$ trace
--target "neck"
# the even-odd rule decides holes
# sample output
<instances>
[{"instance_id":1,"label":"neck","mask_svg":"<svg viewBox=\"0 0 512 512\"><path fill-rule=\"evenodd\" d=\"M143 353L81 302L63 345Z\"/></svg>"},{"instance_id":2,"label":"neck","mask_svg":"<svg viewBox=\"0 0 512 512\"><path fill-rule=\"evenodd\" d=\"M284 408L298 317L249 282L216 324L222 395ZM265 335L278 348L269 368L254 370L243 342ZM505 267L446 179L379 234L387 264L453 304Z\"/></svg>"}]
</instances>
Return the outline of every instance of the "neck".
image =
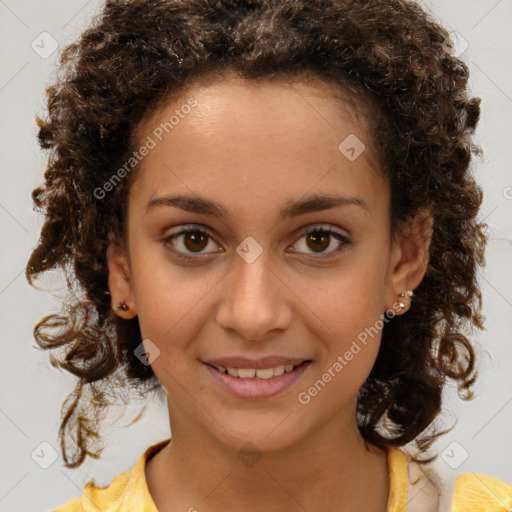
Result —
<instances>
[{"instance_id":1,"label":"neck","mask_svg":"<svg viewBox=\"0 0 512 512\"><path fill-rule=\"evenodd\" d=\"M260 510L264 506L266 512L276 512L284 510L318 510L344 512L358 509L379 512L387 511L389 481L386 451L366 442L359 432L355 423L351 425L343 418L336 418L308 436L282 448L262 453L227 446L192 422L185 424L171 423L172 440L146 464L146 477L149 490L160 512L195 509L203 511L242 510L249 512Z\"/></svg>"}]
</instances>

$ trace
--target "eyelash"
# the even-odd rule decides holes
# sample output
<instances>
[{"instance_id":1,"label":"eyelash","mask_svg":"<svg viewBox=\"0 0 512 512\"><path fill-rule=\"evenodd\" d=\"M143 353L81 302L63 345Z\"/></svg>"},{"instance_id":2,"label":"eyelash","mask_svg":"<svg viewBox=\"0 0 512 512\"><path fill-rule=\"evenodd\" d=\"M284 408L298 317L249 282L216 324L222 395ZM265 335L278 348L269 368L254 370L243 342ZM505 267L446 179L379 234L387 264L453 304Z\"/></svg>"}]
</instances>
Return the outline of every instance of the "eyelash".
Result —
<instances>
[{"instance_id":1,"label":"eyelash","mask_svg":"<svg viewBox=\"0 0 512 512\"><path fill-rule=\"evenodd\" d=\"M338 249L330 252L328 256L321 256L315 257L321 259L327 259L331 258L345 250L347 246L351 244L352 240L339 232L331 228L324 228L317 226L307 229L301 233L299 239L310 234L323 234L332 236L342 243ZM213 237L206 231L197 227L189 226L174 234L163 238L161 241L165 247L173 239L188 233L197 233L201 235L204 235L213 240ZM198 254L195 256L190 256L173 249L169 249L178 257L187 260L197 260L208 255L202 254Z\"/></svg>"}]
</instances>

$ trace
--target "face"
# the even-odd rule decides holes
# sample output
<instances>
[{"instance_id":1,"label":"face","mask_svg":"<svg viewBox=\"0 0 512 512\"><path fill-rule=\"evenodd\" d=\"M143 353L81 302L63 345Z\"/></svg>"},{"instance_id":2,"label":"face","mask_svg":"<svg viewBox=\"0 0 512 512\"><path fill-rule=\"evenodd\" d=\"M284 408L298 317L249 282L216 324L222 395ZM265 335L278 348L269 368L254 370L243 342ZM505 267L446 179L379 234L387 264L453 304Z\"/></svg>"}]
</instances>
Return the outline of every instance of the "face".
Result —
<instances>
[{"instance_id":1,"label":"face","mask_svg":"<svg viewBox=\"0 0 512 512\"><path fill-rule=\"evenodd\" d=\"M127 239L124 245L111 244L108 251L109 285L114 305L124 300L131 310L117 313L125 319L138 315L142 337L155 373L167 392L173 433L192 428L206 433L226 445L239 447L249 441L263 451L287 447L330 425L353 430L356 420L356 396L377 358L385 310L405 313L409 303L397 295L418 285L423 275L425 247L411 234L392 242L390 226L390 191L387 181L372 162L371 131L347 102L346 109L333 102L334 86L320 82L255 82L228 76L221 81L189 88L181 97L157 109L137 127L137 148L147 145L147 153L136 166L136 176L128 197ZM231 376L212 366L230 367ZM401 312L396 310L399 299L406 305Z\"/></svg>"}]
</instances>

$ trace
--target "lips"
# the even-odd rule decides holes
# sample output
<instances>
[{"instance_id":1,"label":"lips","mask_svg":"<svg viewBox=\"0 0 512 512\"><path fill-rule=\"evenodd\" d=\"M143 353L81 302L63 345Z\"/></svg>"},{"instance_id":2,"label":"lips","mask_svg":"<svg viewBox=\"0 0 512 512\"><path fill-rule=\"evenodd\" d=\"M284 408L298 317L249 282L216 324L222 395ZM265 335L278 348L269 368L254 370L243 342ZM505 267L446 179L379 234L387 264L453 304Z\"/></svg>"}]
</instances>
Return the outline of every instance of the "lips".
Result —
<instances>
[{"instance_id":1,"label":"lips","mask_svg":"<svg viewBox=\"0 0 512 512\"><path fill-rule=\"evenodd\" d=\"M313 362L310 360L306 360L293 367L293 369L275 376L268 376L258 377L258 372L265 372L265 369L241 368L240 371L245 372L257 372L251 379L249 375L244 375L232 376L230 372L224 373L220 371L214 366L208 363L202 363L204 367L212 378L214 382L218 384L222 390L239 399L265 399L273 397L282 393L293 386L310 367ZM251 364L268 364L267 360L252 361ZM229 362L234 365L234 358L228 359L218 359L218 361ZM298 361L287 358L287 361ZM244 364L248 364L246 359ZM280 368L284 368L281 364Z\"/></svg>"}]
</instances>

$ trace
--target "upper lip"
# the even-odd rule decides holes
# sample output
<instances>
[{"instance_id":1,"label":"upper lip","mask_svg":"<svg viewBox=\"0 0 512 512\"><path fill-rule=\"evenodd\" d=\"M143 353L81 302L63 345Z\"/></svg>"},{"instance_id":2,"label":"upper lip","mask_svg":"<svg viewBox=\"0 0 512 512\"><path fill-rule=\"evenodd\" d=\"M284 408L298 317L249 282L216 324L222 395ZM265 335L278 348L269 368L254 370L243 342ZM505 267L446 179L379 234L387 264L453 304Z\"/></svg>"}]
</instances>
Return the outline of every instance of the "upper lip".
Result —
<instances>
[{"instance_id":1,"label":"upper lip","mask_svg":"<svg viewBox=\"0 0 512 512\"><path fill-rule=\"evenodd\" d=\"M261 369L272 368L281 365L297 365L310 360L305 358L289 357L285 357L276 355L272 355L257 359L250 359L243 357L223 357L205 361L205 363L214 366L220 366L224 368L246 368Z\"/></svg>"}]
</instances>

